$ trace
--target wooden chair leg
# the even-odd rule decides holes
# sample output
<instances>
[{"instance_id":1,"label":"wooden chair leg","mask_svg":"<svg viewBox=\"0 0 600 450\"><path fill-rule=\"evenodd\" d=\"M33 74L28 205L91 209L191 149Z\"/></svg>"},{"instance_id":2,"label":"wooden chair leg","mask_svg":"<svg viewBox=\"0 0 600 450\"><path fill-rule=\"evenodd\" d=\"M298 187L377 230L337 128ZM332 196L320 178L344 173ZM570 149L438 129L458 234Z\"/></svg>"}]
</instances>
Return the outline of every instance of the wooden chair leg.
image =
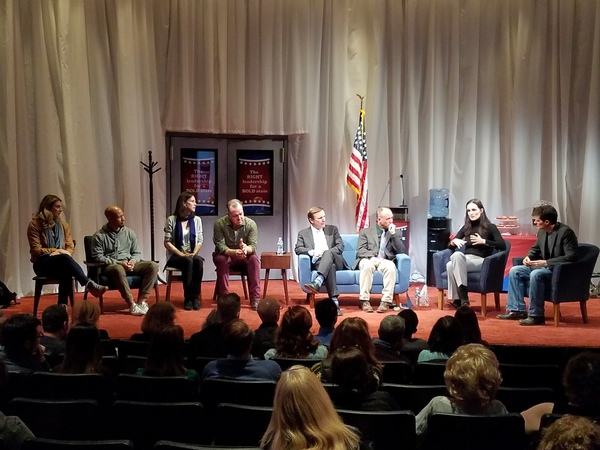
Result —
<instances>
[{"instance_id":1,"label":"wooden chair leg","mask_svg":"<svg viewBox=\"0 0 600 450\"><path fill-rule=\"evenodd\" d=\"M158 284L157 282L154 286L155 294L156 298L156 302L159 302L160 300Z\"/></svg>"},{"instance_id":2,"label":"wooden chair leg","mask_svg":"<svg viewBox=\"0 0 600 450\"><path fill-rule=\"evenodd\" d=\"M245 275L242 273L241 272L240 276L243 287L244 295L244 297L247 301L249 298L247 283Z\"/></svg>"},{"instance_id":3,"label":"wooden chair leg","mask_svg":"<svg viewBox=\"0 0 600 450\"><path fill-rule=\"evenodd\" d=\"M104 312L103 301L103 295L100 295L98 298L101 314L105 313Z\"/></svg>"},{"instance_id":4,"label":"wooden chair leg","mask_svg":"<svg viewBox=\"0 0 600 450\"><path fill-rule=\"evenodd\" d=\"M308 293L309 297L310 308L314 309L315 303L315 294L309 294Z\"/></svg>"},{"instance_id":5,"label":"wooden chair leg","mask_svg":"<svg viewBox=\"0 0 600 450\"><path fill-rule=\"evenodd\" d=\"M34 303L33 310L33 314L36 318L37 317L37 313L43 285L43 282L36 280L35 284Z\"/></svg>"},{"instance_id":6,"label":"wooden chair leg","mask_svg":"<svg viewBox=\"0 0 600 450\"><path fill-rule=\"evenodd\" d=\"M170 271L167 271L167 276L166 285L167 283L166 292L166 299L164 299L168 302L170 302L171 287L172 279L172 271L168 270Z\"/></svg>"},{"instance_id":7,"label":"wooden chair leg","mask_svg":"<svg viewBox=\"0 0 600 450\"><path fill-rule=\"evenodd\" d=\"M396 307L400 307L400 299L399 294L395 294L397 293L393 294L393 300L394 304Z\"/></svg>"},{"instance_id":8,"label":"wooden chair leg","mask_svg":"<svg viewBox=\"0 0 600 450\"><path fill-rule=\"evenodd\" d=\"M583 322L585 324L589 323L588 322L587 306L587 302L585 301L580 301L580 308L582 316Z\"/></svg>"},{"instance_id":9,"label":"wooden chair leg","mask_svg":"<svg viewBox=\"0 0 600 450\"><path fill-rule=\"evenodd\" d=\"M438 287L438 309L441 310L443 309L444 293L444 289L439 289Z\"/></svg>"},{"instance_id":10,"label":"wooden chair leg","mask_svg":"<svg viewBox=\"0 0 600 450\"><path fill-rule=\"evenodd\" d=\"M479 296L481 297L481 313L483 317L485 317L487 313L487 294L483 293Z\"/></svg>"},{"instance_id":11,"label":"wooden chair leg","mask_svg":"<svg viewBox=\"0 0 600 450\"><path fill-rule=\"evenodd\" d=\"M559 326L560 318L560 304L558 303L554 303L554 309L553 314L555 328Z\"/></svg>"},{"instance_id":12,"label":"wooden chair leg","mask_svg":"<svg viewBox=\"0 0 600 450\"><path fill-rule=\"evenodd\" d=\"M495 306L496 311L501 312L500 305L500 294L499 292L495 292L494 294Z\"/></svg>"}]
</instances>

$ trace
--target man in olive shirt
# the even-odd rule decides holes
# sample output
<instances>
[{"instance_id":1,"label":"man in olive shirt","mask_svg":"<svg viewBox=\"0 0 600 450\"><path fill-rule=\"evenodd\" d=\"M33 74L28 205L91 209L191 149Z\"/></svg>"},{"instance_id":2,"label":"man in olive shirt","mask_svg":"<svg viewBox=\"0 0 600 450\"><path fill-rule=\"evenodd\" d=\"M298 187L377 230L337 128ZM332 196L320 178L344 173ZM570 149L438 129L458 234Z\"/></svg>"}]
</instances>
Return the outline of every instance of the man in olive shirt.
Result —
<instances>
[{"instance_id":1,"label":"man in olive shirt","mask_svg":"<svg viewBox=\"0 0 600 450\"><path fill-rule=\"evenodd\" d=\"M213 261L216 267L217 277L217 292L219 297L229 293L229 269L240 270L247 273L251 305L252 309L256 311L260 297L260 262L256 252L258 236L257 224L251 219L244 217L243 207L240 201L232 198L227 204L228 214L220 218L214 223L213 241L215 245L215 251L213 255Z\"/></svg>"}]
</instances>

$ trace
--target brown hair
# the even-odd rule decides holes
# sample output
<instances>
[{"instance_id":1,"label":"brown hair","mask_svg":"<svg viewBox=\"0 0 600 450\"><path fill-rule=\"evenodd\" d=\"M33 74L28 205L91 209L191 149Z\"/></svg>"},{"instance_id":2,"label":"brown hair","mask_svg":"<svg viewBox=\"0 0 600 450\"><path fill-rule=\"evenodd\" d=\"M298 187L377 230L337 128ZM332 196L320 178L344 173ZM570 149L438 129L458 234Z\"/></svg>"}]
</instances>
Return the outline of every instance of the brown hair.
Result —
<instances>
[{"instance_id":1,"label":"brown hair","mask_svg":"<svg viewBox=\"0 0 600 450\"><path fill-rule=\"evenodd\" d=\"M45 228L52 228L54 225L54 217L50 210L54 204L54 203L58 201L62 202L61 198L53 194L48 194L43 197L40 203L37 213L33 215L33 218L40 220Z\"/></svg>"},{"instance_id":2,"label":"brown hair","mask_svg":"<svg viewBox=\"0 0 600 450\"><path fill-rule=\"evenodd\" d=\"M369 333L367 321L359 317L350 317L343 320L335 329L333 333L329 348L328 359L331 359L336 350L343 347L357 346L367 358L367 362L373 366L380 368L382 367L375 355L375 348Z\"/></svg>"},{"instance_id":3,"label":"brown hair","mask_svg":"<svg viewBox=\"0 0 600 450\"><path fill-rule=\"evenodd\" d=\"M276 336L276 350L277 356L293 358L302 358L316 350L319 345L319 341L314 338L310 330L312 326L312 317L309 311L303 306L297 305L288 308L281 320L281 324Z\"/></svg>"},{"instance_id":4,"label":"brown hair","mask_svg":"<svg viewBox=\"0 0 600 450\"><path fill-rule=\"evenodd\" d=\"M556 421L543 432L543 437L538 447L538 450L600 450L600 427L595 423L585 417L570 415L565 415Z\"/></svg>"},{"instance_id":5,"label":"brown hair","mask_svg":"<svg viewBox=\"0 0 600 450\"><path fill-rule=\"evenodd\" d=\"M157 333L167 326L174 324L176 309L174 305L170 302L162 301L154 304L149 308L147 313L142 320L141 329L143 333L150 334Z\"/></svg>"},{"instance_id":6,"label":"brown hair","mask_svg":"<svg viewBox=\"0 0 600 450\"><path fill-rule=\"evenodd\" d=\"M323 211L323 208L319 206L314 206L310 208L307 213L307 218L309 219L313 219L315 214L319 213L319 212Z\"/></svg>"}]
</instances>

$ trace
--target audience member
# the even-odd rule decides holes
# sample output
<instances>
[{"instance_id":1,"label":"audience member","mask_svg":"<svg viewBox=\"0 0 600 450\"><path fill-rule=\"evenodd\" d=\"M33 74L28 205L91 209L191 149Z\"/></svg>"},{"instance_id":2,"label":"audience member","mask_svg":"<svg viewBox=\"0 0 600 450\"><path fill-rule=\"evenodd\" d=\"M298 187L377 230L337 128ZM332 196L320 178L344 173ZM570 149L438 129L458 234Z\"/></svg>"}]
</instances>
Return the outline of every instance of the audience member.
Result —
<instances>
[{"instance_id":1,"label":"audience member","mask_svg":"<svg viewBox=\"0 0 600 450\"><path fill-rule=\"evenodd\" d=\"M262 323L254 332L254 338L252 346L252 357L259 359L264 359L264 354L270 349L275 347L276 334L279 328L278 322L280 317L280 306L278 301L272 298L266 298L259 301L257 311Z\"/></svg>"},{"instance_id":2,"label":"audience member","mask_svg":"<svg viewBox=\"0 0 600 450\"><path fill-rule=\"evenodd\" d=\"M268 360L253 360L251 357L251 350L254 337L254 333L246 323L241 319L234 319L226 324L223 329L224 343L228 354L227 359L215 360L208 363L205 368L203 374L203 378L223 378L243 380L270 380L275 381L279 380L281 373L281 368L276 362Z\"/></svg>"},{"instance_id":3,"label":"audience member","mask_svg":"<svg viewBox=\"0 0 600 450\"><path fill-rule=\"evenodd\" d=\"M581 416L565 415L555 422L544 431L542 440L537 448L539 450L600 450L600 426L595 422Z\"/></svg>"},{"instance_id":4,"label":"audience member","mask_svg":"<svg viewBox=\"0 0 600 450\"><path fill-rule=\"evenodd\" d=\"M87 323L82 323L71 327L67 335L65 356L62 363L55 368L55 371L59 373L79 374L88 373L100 373L110 375L110 371L102 366L102 348L98 330L94 325Z\"/></svg>"},{"instance_id":5,"label":"audience member","mask_svg":"<svg viewBox=\"0 0 600 450\"><path fill-rule=\"evenodd\" d=\"M213 227L213 241L215 248L213 255L213 261L215 265L217 274L217 292L219 297L226 295L229 291L229 270L240 270L247 274L251 306L253 310L257 309L260 298L260 262L256 252L258 240L258 228L255 221L244 216L243 205L238 199L233 199L227 202L227 215L216 220Z\"/></svg>"},{"instance_id":6,"label":"audience member","mask_svg":"<svg viewBox=\"0 0 600 450\"><path fill-rule=\"evenodd\" d=\"M292 358L321 359L327 357L327 348L319 343L319 341L315 339L310 330L312 326L312 317L309 311L304 307L297 305L289 308L284 314L282 319L280 328L277 334L275 348L269 350L264 354L265 359L270 359L274 357L283 358Z\"/></svg>"},{"instance_id":7,"label":"audience member","mask_svg":"<svg viewBox=\"0 0 600 450\"><path fill-rule=\"evenodd\" d=\"M164 230L165 234L164 245L167 250L169 258L167 262L168 266L180 269L184 292L184 310L200 310L200 296L204 259L199 254L203 241L203 231L201 218L195 215L196 205L196 200L193 194L189 192L183 192L178 197L173 215L168 217Z\"/></svg>"},{"instance_id":8,"label":"audience member","mask_svg":"<svg viewBox=\"0 0 600 450\"><path fill-rule=\"evenodd\" d=\"M40 343L40 339L43 334L40 320L30 314L16 314L6 319L2 328L2 340L4 347L0 351L0 359L4 360L8 371L28 374L37 371L49 371L50 367L44 356L44 350Z\"/></svg>"},{"instance_id":9,"label":"audience member","mask_svg":"<svg viewBox=\"0 0 600 450\"><path fill-rule=\"evenodd\" d=\"M79 265L73 258L75 246L68 223L61 219L63 209L62 200L56 195L48 194L41 200L37 214L33 215L27 229L27 235L33 269L36 275L54 278L59 280L58 303L66 307L69 295L73 288L73 276L82 286L86 286L89 292L96 297L100 296L107 290L106 286L99 285L87 277Z\"/></svg>"},{"instance_id":10,"label":"audience member","mask_svg":"<svg viewBox=\"0 0 600 450\"><path fill-rule=\"evenodd\" d=\"M175 306L170 302L163 301L155 303L149 308L147 313L144 317L141 324L141 329L142 333L136 333L131 336L130 340L146 342L150 342L154 334L158 333L163 329L168 326L174 325L176 310Z\"/></svg>"},{"instance_id":11,"label":"audience member","mask_svg":"<svg viewBox=\"0 0 600 450\"><path fill-rule=\"evenodd\" d=\"M105 210L106 224L93 235L92 254L93 260L107 265L103 273L111 278L115 286L129 306L129 310L132 315L144 315L148 309L147 300L157 280L158 264L153 261L143 261L136 234L133 230L125 226L125 216L121 208L117 206L108 206ZM134 299L127 281L127 275L135 275L142 278L137 303Z\"/></svg>"},{"instance_id":12,"label":"audience member","mask_svg":"<svg viewBox=\"0 0 600 450\"><path fill-rule=\"evenodd\" d=\"M435 396L416 417L416 432L418 437L424 435L427 430L427 422L430 415L436 413L482 415L496 415L508 413L503 404L494 398L502 380L497 359L492 351L479 344L468 344L457 349L447 361L444 376L445 381L450 397L442 396Z\"/></svg>"},{"instance_id":13,"label":"audience member","mask_svg":"<svg viewBox=\"0 0 600 450\"><path fill-rule=\"evenodd\" d=\"M405 322L405 326L403 344L403 350L411 350L426 349L428 348L427 341L423 339L418 338L414 338L413 335L417 332L418 326L419 321L416 312L411 309L406 309L399 312L398 316L403 318Z\"/></svg>"},{"instance_id":14,"label":"audience member","mask_svg":"<svg viewBox=\"0 0 600 450\"><path fill-rule=\"evenodd\" d=\"M110 337L107 331L98 327L99 320L101 315L101 311L99 305L90 301L83 301L75 303L71 320L71 326L74 326L78 324L90 324L95 326L98 330L101 340L108 340Z\"/></svg>"},{"instance_id":15,"label":"audience member","mask_svg":"<svg viewBox=\"0 0 600 450\"><path fill-rule=\"evenodd\" d=\"M145 367L138 369L137 374L140 375L160 377L164 377L185 376L197 384L200 380L200 376L195 370L186 368L184 362L184 335L183 328L178 325L168 325L157 332L153 334L149 347L148 356Z\"/></svg>"},{"instance_id":16,"label":"audience member","mask_svg":"<svg viewBox=\"0 0 600 450\"><path fill-rule=\"evenodd\" d=\"M388 411L401 409L387 391L378 391L378 384L364 354L356 347L343 347L337 349L333 355L331 368L332 382L336 385L332 392L332 401L337 409L346 409L364 411Z\"/></svg>"},{"instance_id":17,"label":"audience member","mask_svg":"<svg viewBox=\"0 0 600 450\"><path fill-rule=\"evenodd\" d=\"M367 321L359 317L351 317L342 321L335 329L331 341L327 358L316 364L312 367L312 371L324 382L332 382L331 365L333 356L338 349L345 347L355 347L359 348L366 358L374 377L379 385L382 379L382 367L375 355L375 349L369 333Z\"/></svg>"},{"instance_id":18,"label":"audience member","mask_svg":"<svg viewBox=\"0 0 600 450\"><path fill-rule=\"evenodd\" d=\"M0 410L0 436L1 448L4 450L19 450L24 441L35 437L24 422L17 416L7 416L2 412ZM4 361L0 358L0 397L4 397L4 391L8 378L8 371Z\"/></svg>"},{"instance_id":19,"label":"audience member","mask_svg":"<svg viewBox=\"0 0 600 450\"><path fill-rule=\"evenodd\" d=\"M454 316L461 326L463 331L463 344L476 343L489 347L489 343L481 338L481 332L476 314L469 305L463 305L458 307Z\"/></svg>"},{"instance_id":20,"label":"audience member","mask_svg":"<svg viewBox=\"0 0 600 450\"><path fill-rule=\"evenodd\" d=\"M315 336L321 343L322 345L329 346L337 320L337 306L333 300L328 298L315 303L315 317L320 326L318 332Z\"/></svg>"},{"instance_id":21,"label":"audience member","mask_svg":"<svg viewBox=\"0 0 600 450\"><path fill-rule=\"evenodd\" d=\"M592 417L600 417L600 354L588 351L583 351L569 360L564 370L562 382L567 400L566 402L561 401L553 403L543 403L536 405L521 413L525 420L525 426L526 432L531 433L540 430L540 422L543 415L553 413Z\"/></svg>"},{"instance_id":22,"label":"audience member","mask_svg":"<svg viewBox=\"0 0 600 450\"><path fill-rule=\"evenodd\" d=\"M405 326L404 319L396 315L391 316L387 316L381 321L378 332L378 338L373 338L373 342L375 349L375 356L378 361L403 361L410 363L409 359L401 354Z\"/></svg>"},{"instance_id":23,"label":"audience member","mask_svg":"<svg viewBox=\"0 0 600 450\"><path fill-rule=\"evenodd\" d=\"M44 353L53 357L58 357L65 353L65 341L67 333L69 320L66 308L60 305L50 305L43 310L42 317L42 324L44 335L40 338L40 342L44 349Z\"/></svg>"},{"instance_id":24,"label":"audience member","mask_svg":"<svg viewBox=\"0 0 600 450\"><path fill-rule=\"evenodd\" d=\"M431 330L428 342L428 349L422 350L419 354L417 362L440 361L445 361L452 355L457 348L463 344L463 334L461 325L453 316L445 316L438 319Z\"/></svg>"},{"instance_id":25,"label":"audience member","mask_svg":"<svg viewBox=\"0 0 600 450\"><path fill-rule=\"evenodd\" d=\"M191 335L189 342L190 350L194 357L201 356L205 357L224 358L228 355L225 346L222 331L225 324L234 319L239 317L241 307L241 303L239 295L235 293L230 293L220 297L217 301L217 306L214 318L217 322L211 323L198 332Z\"/></svg>"},{"instance_id":26,"label":"audience member","mask_svg":"<svg viewBox=\"0 0 600 450\"><path fill-rule=\"evenodd\" d=\"M325 450L358 450L360 443L360 437L355 430L345 425L335 410L329 397L322 384L308 368L301 366L292 366L289 370L285 371L277 385L271 419L267 429L260 443L261 448L271 450L302 450L306 449Z\"/></svg>"}]
</instances>

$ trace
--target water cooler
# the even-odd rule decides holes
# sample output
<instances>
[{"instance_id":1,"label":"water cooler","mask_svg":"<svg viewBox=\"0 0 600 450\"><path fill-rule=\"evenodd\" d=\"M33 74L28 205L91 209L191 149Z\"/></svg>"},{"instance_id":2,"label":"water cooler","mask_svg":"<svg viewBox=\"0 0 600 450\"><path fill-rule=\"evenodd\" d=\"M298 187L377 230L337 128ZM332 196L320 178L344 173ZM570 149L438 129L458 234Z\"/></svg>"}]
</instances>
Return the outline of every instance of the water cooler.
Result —
<instances>
[{"instance_id":1,"label":"water cooler","mask_svg":"<svg viewBox=\"0 0 600 450\"><path fill-rule=\"evenodd\" d=\"M451 232L451 224L452 220L448 218L449 212L449 193L448 189L440 188L430 189L429 215L427 223L427 285L431 286L435 286L435 280L433 268L433 253L447 248L449 243L449 239Z\"/></svg>"}]
</instances>

